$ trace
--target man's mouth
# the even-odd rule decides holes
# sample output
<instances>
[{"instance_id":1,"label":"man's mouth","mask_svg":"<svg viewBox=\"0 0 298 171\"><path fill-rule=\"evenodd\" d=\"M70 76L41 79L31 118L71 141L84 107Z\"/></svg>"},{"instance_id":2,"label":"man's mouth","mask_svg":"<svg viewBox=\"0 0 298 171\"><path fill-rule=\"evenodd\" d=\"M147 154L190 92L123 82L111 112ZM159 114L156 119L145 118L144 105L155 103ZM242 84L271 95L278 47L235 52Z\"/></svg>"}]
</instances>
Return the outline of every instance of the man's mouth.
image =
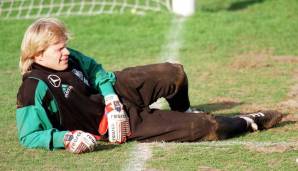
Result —
<instances>
[{"instance_id":1,"label":"man's mouth","mask_svg":"<svg viewBox=\"0 0 298 171\"><path fill-rule=\"evenodd\" d=\"M68 62L68 57L64 57L60 59L59 62Z\"/></svg>"}]
</instances>

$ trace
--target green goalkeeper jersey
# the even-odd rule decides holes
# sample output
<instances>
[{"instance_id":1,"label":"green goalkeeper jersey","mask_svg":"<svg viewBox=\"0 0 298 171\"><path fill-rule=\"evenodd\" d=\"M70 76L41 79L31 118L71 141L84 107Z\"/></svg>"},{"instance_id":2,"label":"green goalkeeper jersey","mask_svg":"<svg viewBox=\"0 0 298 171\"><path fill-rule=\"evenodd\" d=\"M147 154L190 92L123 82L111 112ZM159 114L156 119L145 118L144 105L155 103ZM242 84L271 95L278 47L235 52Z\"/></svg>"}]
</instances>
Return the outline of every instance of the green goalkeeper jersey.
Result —
<instances>
[{"instance_id":1,"label":"green goalkeeper jersey","mask_svg":"<svg viewBox=\"0 0 298 171\"><path fill-rule=\"evenodd\" d=\"M98 135L98 129L99 123L104 111L104 107L103 96L111 94L115 94L113 87L115 81L115 77L114 73L105 71L100 64L98 64L92 59L75 50L69 48L70 53L69 58L69 67L63 71L57 71L49 69L34 63L32 66L32 71L23 76L23 80L18 92L17 99L16 120L20 144L28 148L43 148L52 149L64 147L64 136L68 131L75 130L82 130L93 134Z\"/></svg>"}]
</instances>

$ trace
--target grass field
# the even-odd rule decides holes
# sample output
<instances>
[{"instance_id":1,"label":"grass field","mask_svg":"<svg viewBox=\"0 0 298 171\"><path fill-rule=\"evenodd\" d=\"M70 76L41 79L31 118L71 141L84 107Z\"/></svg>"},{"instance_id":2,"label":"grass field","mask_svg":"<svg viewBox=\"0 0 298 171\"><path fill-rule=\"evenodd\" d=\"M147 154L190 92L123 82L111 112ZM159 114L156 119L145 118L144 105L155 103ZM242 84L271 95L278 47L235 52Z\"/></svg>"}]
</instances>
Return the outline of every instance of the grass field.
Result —
<instances>
[{"instance_id":1,"label":"grass field","mask_svg":"<svg viewBox=\"0 0 298 171\"><path fill-rule=\"evenodd\" d=\"M298 14L298 2L294 0L199 0L197 4L196 14L185 21L182 33L183 41L182 46L179 50L179 58L189 76L191 104L214 114L231 115L241 112L251 112L262 109L275 109L290 115L286 121L274 128L267 131L258 132L237 137L217 144L211 143L157 143L151 144L152 156L145 164L145 169L160 170L276 170L297 170L298 146L298 125L297 121L298 109ZM133 150L137 143L131 142L121 145L113 145L102 143L96 152L79 155L74 155L62 150L48 151L40 149L24 149L18 143L15 122L15 111L16 95L21 79L18 69L18 60L20 44L25 29L33 20L0 20L0 117L0 170L120 170L125 168ZM127 13L122 15L104 15L84 17L60 17L66 24L73 34L69 46L79 50L94 58L108 70L118 70L125 67L153 63L162 62L160 57L163 46L168 43L166 39L174 16L165 12L149 13L143 16L138 16Z\"/></svg>"}]
</instances>

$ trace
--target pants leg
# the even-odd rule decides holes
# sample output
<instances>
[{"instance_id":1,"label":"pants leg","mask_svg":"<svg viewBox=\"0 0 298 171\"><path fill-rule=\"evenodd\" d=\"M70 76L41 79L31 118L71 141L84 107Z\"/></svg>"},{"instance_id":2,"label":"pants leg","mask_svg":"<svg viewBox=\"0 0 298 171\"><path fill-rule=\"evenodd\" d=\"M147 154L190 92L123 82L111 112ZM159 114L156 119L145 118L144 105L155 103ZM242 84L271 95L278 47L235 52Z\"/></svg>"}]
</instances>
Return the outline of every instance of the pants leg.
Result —
<instances>
[{"instance_id":1,"label":"pants leg","mask_svg":"<svg viewBox=\"0 0 298 171\"><path fill-rule=\"evenodd\" d=\"M247 132L248 130L246 121L244 119L237 117L231 117L219 116L215 116L215 120L216 120L218 126L216 132L216 136L218 140L220 140L230 138Z\"/></svg>"},{"instance_id":2,"label":"pants leg","mask_svg":"<svg viewBox=\"0 0 298 171\"><path fill-rule=\"evenodd\" d=\"M157 109L148 111L132 106L128 106L128 112L130 115L130 122L132 134L129 138L129 140L135 140L143 142L165 141L166 142L174 141L179 142L187 142L207 140L208 141L221 140L233 137L248 132L246 121L242 118L234 117L216 116L205 114L187 113L175 111L171 111L159 110Z\"/></svg>"},{"instance_id":3,"label":"pants leg","mask_svg":"<svg viewBox=\"0 0 298 171\"><path fill-rule=\"evenodd\" d=\"M133 117L130 119L132 131L132 136L129 137L129 140L135 140L143 142L160 142L162 141L169 142L173 141L178 142L189 142L198 141L206 139L211 139L216 130L217 124L211 115L204 114L200 114L186 113L175 111L168 111L155 109L157 110L148 111L144 110L138 113L138 117Z\"/></svg>"},{"instance_id":4,"label":"pants leg","mask_svg":"<svg viewBox=\"0 0 298 171\"><path fill-rule=\"evenodd\" d=\"M128 68L123 70L119 72L115 72L117 80L115 84L116 91L121 98L132 103L138 107L143 108L148 108L150 104L154 103L157 99L163 97L167 99L172 110L179 111L184 111L188 109L190 105L188 94L188 87L187 78L182 66L181 64L162 63Z\"/></svg>"},{"instance_id":5,"label":"pants leg","mask_svg":"<svg viewBox=\"0 0 298 171\"><path fill-rule=\"evenodd\" d=\"M177 141L182 142L187 141L210 140L215 140L228 138L240 133L246 132L246 122L242 119L238 120L238 118L216 117L211 115L203 114L184 113L179 111L184 111L189 107L188 90L187 78L181 65L177 64L163 63L165 64L156 64L130 68L124 69L123 71L115 72L117 80L114 87L129 115L132 134L132 136L128 139L148 142L153 141ZM172 110L173 111L155 110L150 110L148 106L161 97L165 97L168 101Z\"/></svg>"}]
</instances>

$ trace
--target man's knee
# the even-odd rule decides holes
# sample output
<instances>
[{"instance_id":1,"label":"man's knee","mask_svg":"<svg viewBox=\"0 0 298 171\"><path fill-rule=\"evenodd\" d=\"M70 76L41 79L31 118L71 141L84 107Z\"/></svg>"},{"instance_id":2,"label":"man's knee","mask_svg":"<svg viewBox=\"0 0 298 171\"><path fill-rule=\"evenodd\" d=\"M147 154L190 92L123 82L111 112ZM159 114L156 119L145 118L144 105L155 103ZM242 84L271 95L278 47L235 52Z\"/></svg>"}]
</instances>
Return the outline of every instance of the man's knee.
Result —
<instances>
[{"instance_id":1,"label":"man's knee","mask_svg":"<svg viewBox=\"0 0 298 171\"><path fill-rule=\"evenodd\" d=\"M216 132L218 125L213 116L211 115L203 114L201 114L205 116L201 117L194 117L192 122L190 125L190 126L191 134L190 132L191 137L191 141L210 140L218 140L218 136Z\"/></svg>"},{"instance_id":2,"label":"man's knee","mask_svg":"<svg viewBox=\"0 0 298 171\"><path fill-rule=\"evenodd\" d=\"M184 70L183 65L175 63L164 63L164 69L166 74L168 78L172 78L176 86L176 87L180 87L186 85L187 83L187 76Z\"/></svg>"}]
</instances>

